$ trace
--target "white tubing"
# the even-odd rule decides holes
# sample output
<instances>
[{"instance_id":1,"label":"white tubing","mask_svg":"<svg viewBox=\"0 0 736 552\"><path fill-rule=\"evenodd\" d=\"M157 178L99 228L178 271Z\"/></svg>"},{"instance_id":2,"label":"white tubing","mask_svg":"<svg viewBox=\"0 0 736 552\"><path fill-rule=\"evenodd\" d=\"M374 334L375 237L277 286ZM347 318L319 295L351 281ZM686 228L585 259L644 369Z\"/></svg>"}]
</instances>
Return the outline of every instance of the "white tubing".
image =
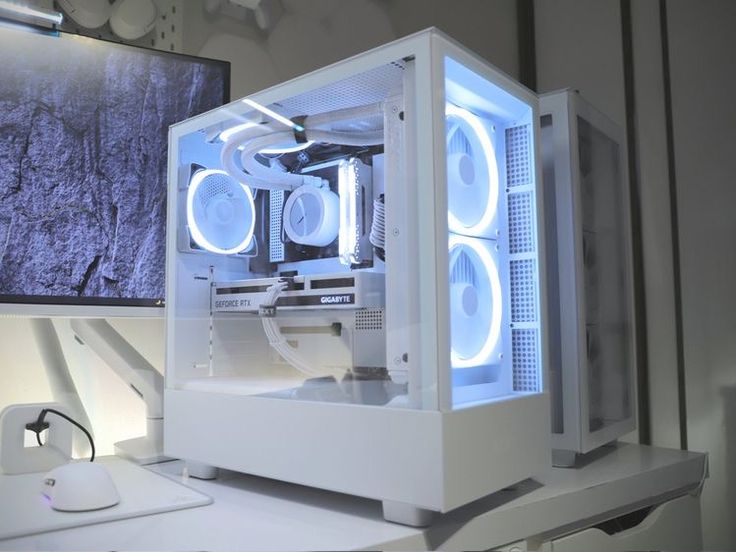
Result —
<instances>
[{"instance_id":1,"label":"white tubing","mask_svg":"<svg viewBox=\"0 0 736 552\"><path fill-rule=\"evenodd\" d=\"M309 175L298 175L285 172L263 165L255 159L255 155L262 150L275 144L296 143L293 133L288 131L275 132L257 137L250 137L245 145L241 141L241 135L249 134L252 129L247 129L241 133L234 134L226 143L221 154L221 160L224 168L228 174L237 180L253 188L263 188L273 190L290 190L307 183L319 185L322 179ZM382 131L362 132L335 132L319 130L306 129L306 140L361 147L382 144L384 137ZM234 155L243 144L245 146L240 154L243 168L253 177L267 182L258 182L249 179L247 175L237 167L234 161Z\"/></svg>"},{"instance_id":2,"label":"white tubing","mask_svg":"<svg viewBox=\"0 0 736 552\"><path fill-rule=\"evenodd\" d=\"M384 139L383 131L357 132L324 131L322 130L306 129L306 139L318 142L324 142L348 146L366 146L379 145L383 143Z\"/></svg>"},{"instance_id":3,"label":"white tubing","mask_svg":"<svg viewBox=\"0 0 736 552\"><path fill-rule=\"evenodd\" d=\"M305 183L320 184L320 179L307 175L294 175L265 166L254 159L255 155L260 151L276 144L297 144L293 133L276 130L268 124L251 126L230 136L221 150L221 163L224 170L237 181L252 188L275 190L291 190ZM359 132L345 132L321 130L317 127L327 126L338 122L383 115L383 104L379 102L370 105L344 109L308 116L304 122L306 139L349 146L369 146L383 143L383 131ZM235 154L244 146L241 156L241 163L245 172L238 167L235 161ZM256 179L265 181L259 183Z\"/></svg>"},{"instance_id":4,"label":"white tubing","mask_svg":"<svg viewBox=\"0 0 736 552\"><path fill-rule=\"evenodd\" d=\"M223 169L233 178L240 183L253 187L264 187L262 186L256 186L240 168L235 163L234 156L238 151L242 144L265 134L279 134L269 127L265 125L258 125L260 126L248 128L234 134L225 142L221 151L220 158ZM292 133L283 133L288 135L293 137ZM275 186L274 189L282 189Z\"/></svg>"},{"instance_id":5,"label":"white tubing","mask_svg":"<svg viewBox=\"0 0 736 552\"><path fill-rule=\"evenodd\" d=\"M380 102L376 103L352 108L348 108L314 115L307 117L304 122L304 126L313 129L343 121L347 121L370 117L383 116L383 104Z\"/></svg>"},{"instance_id":6,"label":"white tubing","mask_svg":"<svg viewBox=\"0 0 736 552\"><path fill-rule=\"evenodd\" d=\"M278 132L252 139L246 143L244 148L241 153L241 162L244 169L251 175L260 179L266 180L273 185L273 189L284 189L291 190L302 185L305 181L305 177L302 175L293 174L269 167L262 164L255 159L255 155L262 150L275 144L291 143L296 143L292 132ZM232 161L232 154L230 158ZM316 177L309 177L313 179Z\"/></svg>"}]
</instances>

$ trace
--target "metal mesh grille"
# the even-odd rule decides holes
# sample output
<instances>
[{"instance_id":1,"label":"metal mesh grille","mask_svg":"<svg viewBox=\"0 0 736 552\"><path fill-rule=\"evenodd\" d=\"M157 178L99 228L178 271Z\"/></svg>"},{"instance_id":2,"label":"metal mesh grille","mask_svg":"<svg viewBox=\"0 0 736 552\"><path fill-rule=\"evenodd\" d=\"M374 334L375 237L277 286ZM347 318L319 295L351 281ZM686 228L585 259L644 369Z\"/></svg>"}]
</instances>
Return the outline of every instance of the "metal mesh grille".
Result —
<instances>
[{"instance_id":1,"label":"metal mesh grille","mask_svg":"<svg viewBox=\"0 0 736 552\"><path fill-rule=\"evenodd\" d=\"M511 303L511 316L512 322L537 322L536 262L534 259L524 259L510 261Z\"/></svg>"},{"instance_id":2,"label":"metal mesh grille","mask_svg":"<svg viewBox=\"0 0 736 552\"><path fill-rule=\"evenodd\" d=\"M303 115L307 116L339 109L366 105L384 100L394 93L398 91L402 84L404 65L398 61L355 75L349 78L283 101L278 104L282 109L276 111L288 116Z\"/></svg>"},{"instance_id":3,"label":"metal mesh grille","mask_svg":"<svg viewBox=\"0 0 736 552\"><path fill-rule=\"evenodd\" d=\"M271 191L269 196L270 210L269 243L269 256L271 262L283 262L284 258L284 246L281 239L282 223L282 216L284 200L284 190Z\"/></svg>"},{"instance_id":4,"label":"metal mesh grille","mask_svg":"<svg viewBox=\"0 0 736 552\"><path fill-rule=\"evenodd\" d=\"M531 172L530 141L529 125L524 125L506 129L506 154L507 184L510 189L517 186L527 185L532 183Z\"/></svg>"},{"instance_id":5,"label":"metal mesh grille","mask_svg":"<svg viewBox=\"0 0 736 552\"><path fill-rule=\"evenodd\" d=\"M214 198L221 195L227 195L232 194L233 181L230 177L222 174L210 174L203 179L196 193L197 197L204 208L206 208L209 202Z\"/></svg>"},{"instance_id":6,"label":"metal mesh grille","mask_svg":"<svg viewBox=\"0 0 736 552\"><path fill-rule=\"evenodd\" d=\"M384 326L384 309L377 308L375 309L360 309L355 312L355 330L382 330Z\"/></svg>"},{"instance_id":7,"label":"metal mesh grille","mask_svg":"<svg viewBox=\"0 0 736 552\"><path fill-rule=\"evenodd\" d=\"M534 228L534 212L531 192L523 192L519 193L509 194L508 199L509 248L511 254L530 253L535 251Z\"/></svg>"},{"instance_id":8,"label":"metal mesh grille","mask_svg":"<svg viewBox=\"0 0 736 552\"><path fill-rule=\"evenodd\" d=\"M540 391L540 382L538 366L538 329L520 329L518 330L512 330L512 352L513 374L513 385L514 391L527 392L535 392Z\"/></svg>"}]
</instances>

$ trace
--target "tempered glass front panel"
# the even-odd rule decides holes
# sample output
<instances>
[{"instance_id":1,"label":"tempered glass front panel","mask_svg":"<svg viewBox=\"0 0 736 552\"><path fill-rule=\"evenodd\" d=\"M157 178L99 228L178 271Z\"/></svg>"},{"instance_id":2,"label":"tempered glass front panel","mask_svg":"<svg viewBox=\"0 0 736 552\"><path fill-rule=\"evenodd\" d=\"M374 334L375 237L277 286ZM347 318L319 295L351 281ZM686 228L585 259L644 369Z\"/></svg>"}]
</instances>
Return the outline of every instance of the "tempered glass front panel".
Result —
<instances>
[{"instance_id":1,"label":"tempered glass front panel","mask_svg":"<svg viewBox=\"0 0 736 552\"><path fill-rule=\"evenodd\" d=\"M631 375L632 351L627 271L629 267L627 257L624 194L621 184L621 173L619 145L585 119L577 117L580 167L580 190L582 213L582 254L585 297L585 346L588 371L589 431L594 432L631 416L630 379Z\"/></svg>"},{"instance_id":2,"label":"tempered glass front panel","mask_svg":"<svg viewBox=\"0 0 736 552\"><path fill-rule=\"evenodd\" d=\"M387 300L387 272L403 273L408 269L396 259L386 239L386 215L406 190L401 176L402 146L386 153L386 139L402 144L402 110L390 108L392 99L401 96L409 62L400 60L318 88L281 97L265 106L248 98L222 108L222 118L178 139L178 147L177 303L177 372L172 384L179 388L300 400L421 408L429 406L414 398L436 382L421 382L411 370L401 370L410 354L389 355L387 348L388 333L403 330L401 307ZM400 163L386 161L389 155L396 155ZM397 224L413 224L402 216Z\"/></svg>"},{"instance_id":3,"label":"tempered glass front panel","mask_svg":"<svg viewBox=\"0 0 736 552\"><path fill-rule=\"evenodd\" d=\"M444 107L447 187L450 333L449 339L453 406L485 402L540 389L539 334L535 185L531 107L448 56L445 60L446 103Z\"/></svg>"}]
</instances>

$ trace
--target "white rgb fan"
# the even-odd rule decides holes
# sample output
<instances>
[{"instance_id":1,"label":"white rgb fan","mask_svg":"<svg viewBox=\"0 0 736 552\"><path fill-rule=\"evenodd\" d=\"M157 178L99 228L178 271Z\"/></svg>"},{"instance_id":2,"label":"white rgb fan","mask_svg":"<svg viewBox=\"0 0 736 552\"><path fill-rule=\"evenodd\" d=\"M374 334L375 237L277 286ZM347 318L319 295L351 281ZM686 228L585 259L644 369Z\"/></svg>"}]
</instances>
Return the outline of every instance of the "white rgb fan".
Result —
<instances>
[{"instance_id":1,"label":"white rgb fan","mask_svg":"<svg viewBox=\"0 0 736 552\"><path fill-rule=\"evenodd\" d=\"M191 237L198 246L210 252L221 254L231 254L238 253L246 249L252 240L255 224L255 207L253 197L249 188L237 182L222 170L205 169L195 172L190 181L187 196L187 221Z\"/></svg>"},{"instance_id":2,"label":"white rgb fan","mask_svg":"<svg viewBox=\"0 0 736 552\"><path fill-rule=\"evenodd\" d=\"M446 114L447 179L448 183L448 223L450 231L467 235L481 236L487 233L496 213L499 189L499 178L495 152L490 136L480 119L468 111L453 104L446 103Z\"/></svg>"},{"instance_id":3,"label":"white rgb fan","mask_svg":"<svg viewBox=\"0 0 736 552\"><path fill-rule=\"evenodd\" d=\"M451 363L454 368L463 368L479 366L492 363L491 356L497 345L500 337L502 304L501 285L496 264L482 240L455 235L451 235L449 241L449 259L451 330Z\"/></svg>"}]
</instances>

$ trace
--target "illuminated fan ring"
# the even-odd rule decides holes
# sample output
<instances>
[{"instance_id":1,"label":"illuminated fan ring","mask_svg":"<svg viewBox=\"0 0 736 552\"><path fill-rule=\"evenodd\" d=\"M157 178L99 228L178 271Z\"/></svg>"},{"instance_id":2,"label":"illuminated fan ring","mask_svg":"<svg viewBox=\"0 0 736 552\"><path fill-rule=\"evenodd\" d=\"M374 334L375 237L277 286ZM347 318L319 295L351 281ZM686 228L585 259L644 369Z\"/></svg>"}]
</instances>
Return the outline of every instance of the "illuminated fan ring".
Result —
<instances>
[{"instance_id":1,"label":"illuminated fan ring","mask_svg":"<svg viewBox=\"0 0 736 552\"><path fill-rule=\"evenodd\" d=\"M499 177L494 147L488 134L480 120L470 112L451 103L446 103L446 117L455 117L459 119L472 129L482 148L487 167L489 190L488 202L485 211L478 222L470 226L466 226L454 215L448 209L448 221L449 229L453 232L476 235L481 235L485 233L496 215L499 190Z\"/></svg>"},{"instance_id":2,"label":"illuminated fan ring","mask_svg":"<svg viewBox=\"0 0 736 552\"><path fill-rule=\"evenodd\" d=\"M230 179L230 175L225 171L213 169L204 169L196 172L191 179L187 195L187 219L191 236L196 244L206 250L215 253L228 255L240 252L247 248L253 237L255 225L255 207L253 197L250 188L244 185L240 184L244 190L252 216L249 227L244 239L235 247L226 249L218 247L210 242L204 235L197 224L194 215L194 201L197 190L207 177L215 175L223 175Z\"/></svg>"},{"instance_id":3,"label":"illuminated fan ring","mask_svg":"<svg viewBox=\"0 0 736 552\"><path fill-rule=\"evenodd\" d=\"M482 365L486 363L497 344L500 338L502 309L502 291L497 266L488 250L477 240L457 235L450 235L449 240L449 249L450 253L456 247L468 247L480 258L485 270L485 276L488 280L490 285L492 302L491 322L488 336L478 353L468 358L462 357L451 348L451 365L456 368L464 368Z\"/></svg>"}]
</instances>

